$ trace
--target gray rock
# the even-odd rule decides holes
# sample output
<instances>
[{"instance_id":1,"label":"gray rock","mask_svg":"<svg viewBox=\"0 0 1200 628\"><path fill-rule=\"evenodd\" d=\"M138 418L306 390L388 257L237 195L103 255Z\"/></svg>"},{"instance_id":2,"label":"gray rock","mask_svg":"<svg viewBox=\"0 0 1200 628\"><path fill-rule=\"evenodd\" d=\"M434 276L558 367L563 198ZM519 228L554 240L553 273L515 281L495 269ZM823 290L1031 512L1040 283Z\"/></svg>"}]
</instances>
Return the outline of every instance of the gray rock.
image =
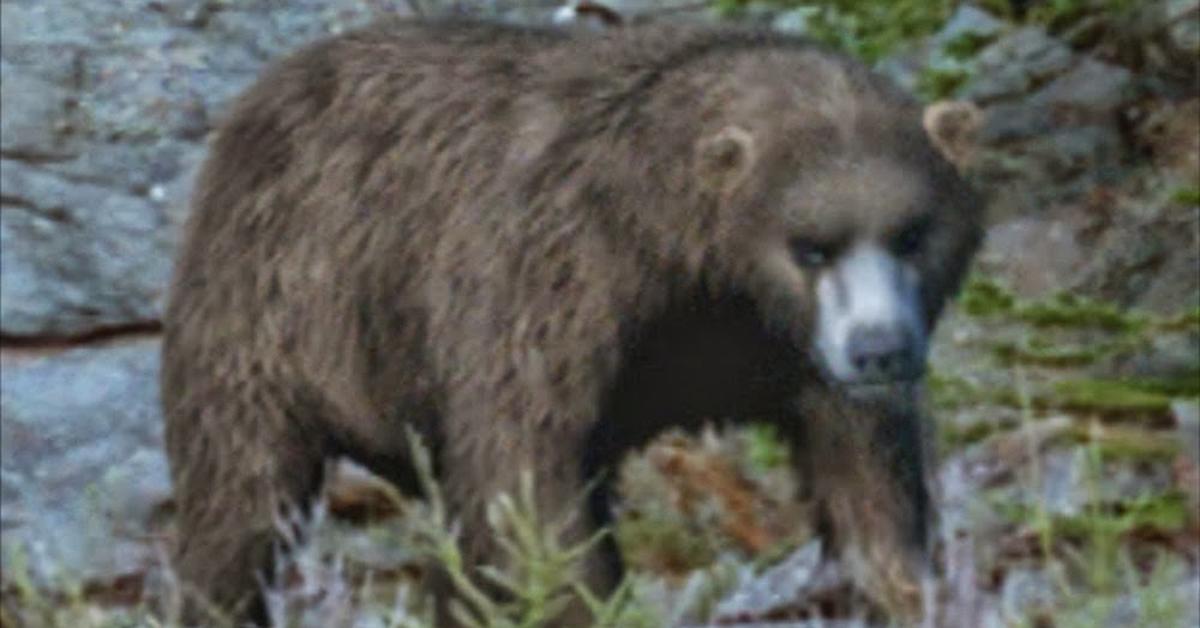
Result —
<instances>
[{"instance_id":1,"label":"gray rock","mask_svg":"<svg viewBox=\"0 0 1200 628\"><path fill-rule=\"evenodd\" d=\"M903 46L877 61L873 69L895 81L902 89L915 94L919 88L922 75L927 69L952 70L969 67L967 65L957 61L938 60L933 48L926 40Z\"/></svg>"},{"instance_id":2,"label":"gray rock","mask_svg":"<svg viewBox=\"0 0 1200 628\"><path fill-rule=\"evenodd\" d=\"M154 530L158 513L169 496L169 478L162 450L162 424L157 393L158 341L146 340L115 346L71 351L43 358L6 358L0 383L0 457L3 547L0 551L6 576L22 559L35 582L60 584L108 578L137 571L153 560L154 550L145 536Z\"/></svg>"},{"instance_id":3,"label":"gray rock","mask_svg":"<svg viewBox=\"0 0 1200 628\"><path fill-rule=\"evenodd\" d=\"M1001 606L1010 618L1028 617L1040 610L1045 611L1051 609L1058 598L1059 587L1052 575L1043 570L1037 570L1026 568L1015 568L1008 571L1002 587L1001 598Z\"/></svg>"},{"instance_id":4,"label":"gray rock","mask_svg":"<svg viewBox=\"0 0 1200 628\"><path fill-rule=\"evenodd\" d=\"M1182 450L1195 464L1200 464L1200 402L1193 399L1178 399L1171 404L1171 411L1176 423L1176 436L1181 445Z\"/></svg>"},{"instance_id":5,"label":"gray rock","mask_svg":"<svg viewBox=\"0 0 1200 628\"><path fill-rule=\"evenodd\" d=\"M1168 20L1168 27L1167 34L1170 45L1181 54L1193 56L1200 55L1200 0L1166 0L1166 16Z\"/></svg>"},{"instance_id":6,"label":"gray rock","mask_svg":"<svg viewBox=\"0 0 1200 628\"><path fill-rule=\"evenodd\" d=\"M822 546L820 541L812 541L797 550L787 558L760 575L755 575L751 569L744 569L739 574L737 587L716 606L715 617L765 617L784 609L803 605L806 597L814 591L828 588L831 583L840 579L830 568L831 564L822 562Z\"/></svg>"},{"instance_id":7,"label":"gray rock","mask_svg":"<svg viewBox=\"0 0 1200 628\"><path fill-rule=\"evenodd\" d=\"M929 39L925 45L919 47L923 52L917 57L926 69L943 72L961 73L969 77L979 73L977 55L964 56L952 50L951 45L967 36L982 43L993 40L999 36L1006 27L1004 23L986 12L969 4L961 4L939 32ZM900 83L910 90L914 87L902 79Z\"/></svg>"},{"instance_id":8,"label":"gray rock","mask_svg":"<svg viewBox=\"0 0 1200 628\"><path fill-rule=\"evenodd\" d=\"M1060 117L1068 107L1075 115L1093 119L1104 116L1110 116L1120 108L1130 103L1134 96L1132 72L1124 68L1100 62L1090 58L1085 58L1068 72L1060 76L1035 93L1031 98L1031 104L1058 110Z\"/></svg>"},{"instance_id":9,"label":"gray rock","mask_svg":"<svg viewBox=\"0 0 1200 628\"><path fill-rule=\"evenodd\" d=\"M154 321L160 314L160 302L171 264L172 247L203 140L235 94L251 82L265 62L318 37L362 24L379 12L401 13L408 4L403 0L297 0L284 12L271 0L230 3L217 0L189 0L155 3L133 0L97 2L46 3L33 0L7 0L1 5L3 37L0 43L0 81L4 83L0 143L5 159L0 169L3 190L0 332L15 336L80 335L102 328Z\"/></svg>"},{"instance_id":10,"label":"gray rock","mask_svg":"<svg viewBox=\"0 0 1200 628\"><path fill-rule=\"evenodd\" d=\"M809 31L811 19L820 12L819 8L811 6L803 6L782 12L772 20L772 28L780 32L797 35L806 35Z\"/></svg>"},{"instance_id":11,"label":"gray rock","mask_svg":"<svg viewBox=\"0 0 1200 628\"><path fill-rule=\"evenodd\" d=\"M0 213L0 256L4 275L0 287L0 331L13 336L81 335L98 329L154 321L159 317L170 271L173 246L178 224L160 203L89 183L75 183L17 161L0 161L0 183L4 190L4 211Z\"/></svg>"},{"instance_id":12,"label":"gray rock","mask_svg":"<svg viewBox=\"0 0 1200 628\"><path fill-rule=\"evenodd\" d=\"M0 93L0 110L4 111L0 119L0 149L9 154L15 153L41 159L62 157L65 153L61 131L66 124L66 104L70 94L66 89L53 84L20 66L0 61L0 81L5 87Z\"/></svg>"},{"instance_id":13,"label":"gray rock","mask_svg":"<svg viewBox=\"0 0 1200 628\"><path fill-rule=\"evenodd\" d=\"M1162 494L1173 486L1170 471L1165 465L1139 465L1128 460L1117 459L1105 462L1102 468L1095 468L1085 448L1052 448L1040 455L1039 467L1041 484L1035 487L1009 486L1003 489L1011 503L1044 508L1049 515L1079 516L1089 504L1123 502L1141 497Z\"/></svg>"},{"instance_id":14,"label":"gray rock","mask_svg":"<svg viewBox=\"0 0 1200 628\"><path fill-rule=\"evenodd\" d=\"M940 47L963 36L992 37L999 35L1005 27L1005 23L989 13L969 4L960 4L939 32L932 39L934 45Z\"/></svg>"},{"instance_id":15,"label":"gray rock","mask_svg":"<svg viewBox=\"0 0 1200 628\"><path fill-rule=\"evenodd\" d=\"M1043 297L1070 284L1087 261L1088 253L1077 239L1075 226L1064 220L1052 217L1019 217L989 228L978 260L981 270L993 276L998 276L1019 295L1028 298Z\"/></svg>"},{"instance_id":16,"label":"gray rock","mask_svg":"<svg viewBox=\"0 0 1200 628\"><path fill-rule=\"evenodd\" d=\"M1075 58L1068 46L1046 34L1044 30L1036 27L1022 27L1001 38L980 52L977 59L978 69L964 88L963 96L974 101L983 103L1027 94L1032 88L1069 69Z\"/></svg>"}]
</instances>

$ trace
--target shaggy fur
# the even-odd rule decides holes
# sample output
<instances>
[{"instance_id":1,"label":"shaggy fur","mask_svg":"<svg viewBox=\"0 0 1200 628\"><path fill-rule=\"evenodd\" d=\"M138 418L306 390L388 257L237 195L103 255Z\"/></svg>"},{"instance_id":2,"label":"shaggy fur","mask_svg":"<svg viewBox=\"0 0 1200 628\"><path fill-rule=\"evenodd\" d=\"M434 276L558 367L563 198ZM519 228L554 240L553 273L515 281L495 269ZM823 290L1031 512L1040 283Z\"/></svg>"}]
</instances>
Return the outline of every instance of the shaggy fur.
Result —
<instances>
[{"instance_id":1,"label":"shaggy fur","mask_svg":"<svg viewBox=\"0 0 1200 628\"><path fill-rule=\"evenodd\" d=\"M929 326L955 288L980 235L975 199L922 131L920 106L854 62L791 38L755 32L648 26L590 35L482 24L390 22L317 43L276 65L238 100L216 138L198 185L166 317L162 393L180 524L175 564L182 579L220 607L261 622L264 614L255 579L271 562L275 511L281 503L304 504L318 491L325 459L347 455L409 490L415 487L403 427L414 426L432 444L448 498L463 522L469 561L498 560L484 520L484 503L531 468L546 516L574 507L586 483L668 425L693 426L710 419L774 421L794 444L798 469L821 508L824 526L878 576L897 564L910 575L920 562L927 517L918 416L905 402L883 409L851 402L821 380L807 353L813 306L809 277L787 254L795 234L884 238L909 216L927 211L933 226L911 261L920 271ZM618 579L620 563L611 542L590 555L585 578L603 593ZM607 521L608 487L596 491L571 534L579 539Z\"/></svg>"}]
</instances>

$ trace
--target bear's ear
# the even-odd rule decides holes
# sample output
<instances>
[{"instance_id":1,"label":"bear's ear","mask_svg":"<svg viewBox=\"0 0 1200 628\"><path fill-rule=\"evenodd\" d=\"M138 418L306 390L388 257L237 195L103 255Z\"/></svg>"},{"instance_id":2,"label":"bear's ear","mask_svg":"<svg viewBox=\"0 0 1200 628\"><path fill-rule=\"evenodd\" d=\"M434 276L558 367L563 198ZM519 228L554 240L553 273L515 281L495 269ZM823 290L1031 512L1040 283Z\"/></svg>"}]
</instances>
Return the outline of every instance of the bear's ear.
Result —
<instances>
[{"instance_id":1,"label":"bear's ear","mask_svg":"<svg viewBox=\"0 0 1200 628\"><path fill-rule=\"evenodd\" d=\"M978 135L983 123L983 114L979 107L968 101L939 101L926 106L923 115L923 126L935 148L960 171L967 169L973 160L978 144Z\"/></svg>"},{"instance_id":2,"label":"bear's ear","mask_svg":"<svg viewBox=\"0 0 1200 628\"><path fill-rule=\"evenodd\" d=\"M727 189L741 181L750 169L755 157L755 143L750 133L740 126L732 125L725 128L713 135L702 139L697 143L697 151L698 173L702 181L716 189Z\"/></svg>"}]
</instances>

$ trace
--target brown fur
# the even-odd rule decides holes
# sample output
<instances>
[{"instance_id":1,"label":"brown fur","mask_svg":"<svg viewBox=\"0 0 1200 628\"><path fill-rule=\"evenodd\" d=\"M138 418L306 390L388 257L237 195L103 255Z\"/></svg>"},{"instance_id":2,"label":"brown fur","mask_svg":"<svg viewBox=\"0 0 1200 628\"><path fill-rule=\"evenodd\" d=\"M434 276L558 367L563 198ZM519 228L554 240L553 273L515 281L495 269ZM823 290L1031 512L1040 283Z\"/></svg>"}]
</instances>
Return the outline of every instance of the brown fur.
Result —
<instances>
[{"instance_id":1,"label":"brown fur","mask_svg":"<svg viewBox=\"0 0 1200 628\"><path fill-rule=\"evenodd\" d=\"M974 199L922 131L919 106L856 64L792 39L760 33L648 26L586 36L481 24L382 24L314 45L276 65L237 102L217 137L198 186L166 318L162 391L167 417L167 442L179 506L179 542L174 561L182 578L221 607L264 618L253 575L270 562L275 512L280 503L303 504L318 490L324 458L349 455L406 488L414 488L403 427L412 424L432 442L448 498L463 521L469 561L496 561L483 513L486 501L532 468L547 516L572 505L588 480L667 425L695 425L706 419L773 418L794 442L800 467L815 494L828 503L826 522L838 538L859 539L890 558L920 554L925 519L920 456L911 446L917 418L854 405L820 382L805 353L812 307L806 273L786 258L788 236L808 230L848 230L882 237L910 212L932 210L936 224L918 258L930 325L956 285L979 236ZM611 544L589 558L586 578L602 592L610 588L620 569ZM573 534L577 539L605 521L607 488L601 487ZM883 499L837 500L866 481Z\"/></svg>"}]
</instances>

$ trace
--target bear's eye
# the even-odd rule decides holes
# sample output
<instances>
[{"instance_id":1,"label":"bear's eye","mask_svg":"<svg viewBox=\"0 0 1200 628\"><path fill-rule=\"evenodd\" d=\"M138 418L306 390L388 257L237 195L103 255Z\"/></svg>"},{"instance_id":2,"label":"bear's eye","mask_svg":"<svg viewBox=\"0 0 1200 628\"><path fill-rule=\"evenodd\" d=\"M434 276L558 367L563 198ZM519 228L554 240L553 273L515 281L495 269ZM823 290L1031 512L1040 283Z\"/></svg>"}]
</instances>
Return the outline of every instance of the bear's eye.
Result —
<instances>
[{"instance_id":1,"label":"bear's eye","mask_svg":"<svg viewBox=\"0 0 1200 628\"><path fill-rule=\"evenodd\" d=\"M895 254L902 257L906 257L918 253L924 244L932 223L928 217L922 217L908 225L893 236L890 247Z\"/></svg>"},{"instance_id":2,"label":"bear's eye","mask_svg":"<svg viewBox=\"0 0 1200 628\"><path fill-rule=\"evenodd\" d=\"M836 248L832 245L820 242L804 237L793 237L790 242L790 247L792 255L797 264L803 267L811 268L825 266L832 260L836 253Z\"/></svg>"}]
</instances>

